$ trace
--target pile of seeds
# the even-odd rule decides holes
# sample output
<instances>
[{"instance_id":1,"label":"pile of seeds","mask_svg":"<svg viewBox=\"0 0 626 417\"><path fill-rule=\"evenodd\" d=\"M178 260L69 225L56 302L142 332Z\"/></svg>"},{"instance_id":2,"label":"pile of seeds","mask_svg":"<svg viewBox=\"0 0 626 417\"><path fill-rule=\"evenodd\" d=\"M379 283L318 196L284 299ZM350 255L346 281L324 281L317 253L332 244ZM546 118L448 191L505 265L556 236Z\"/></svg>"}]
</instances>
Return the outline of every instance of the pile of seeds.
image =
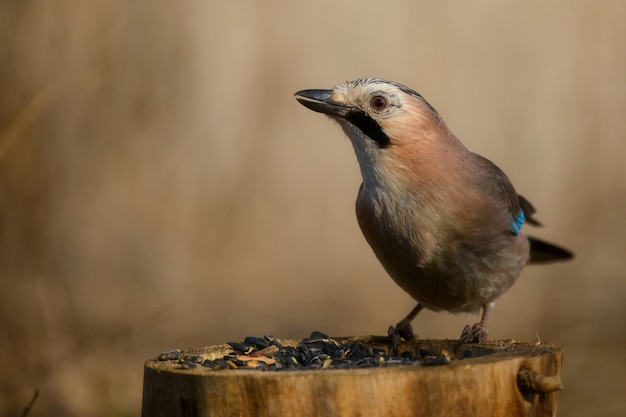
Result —
<instances>
[{"instance_id":1,"label":"pile of seeds","mask_svg":"<svg viewBox=\"0 0 626 417\"><path fill-rule=\"evenodd\" d=\"M349 369L383 367L405 365L416 365L429 366L450 363L450 355L445 351L437 355L425 349L419 349L415 352L406 351L396 355L389 355L389 348L377 347L368 347L358 341L338 341L321 332L313 332L310 337L301 341L298 346L285 346L272 336L254 337L246 337L243 342L228 342L233 351L220 358L211 360L195 354L188 354L178 350L165 352L158 356L158 361L176 361L182 369L192 369L200 366L211 370L242 369L274 370Z\"/></svg>"}]
</instances>

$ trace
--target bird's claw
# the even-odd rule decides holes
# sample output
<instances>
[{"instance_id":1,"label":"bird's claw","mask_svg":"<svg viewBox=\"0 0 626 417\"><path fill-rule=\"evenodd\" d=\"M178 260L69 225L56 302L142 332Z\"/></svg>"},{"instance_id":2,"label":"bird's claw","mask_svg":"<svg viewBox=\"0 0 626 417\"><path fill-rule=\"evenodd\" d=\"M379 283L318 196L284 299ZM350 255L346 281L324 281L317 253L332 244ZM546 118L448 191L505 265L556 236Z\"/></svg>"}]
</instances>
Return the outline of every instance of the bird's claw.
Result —
<instances>
[{"instance_id":1,"label":"bird's claw","mask_svg":"<svg viewBox=\"0 0 626 417\"><path fill-rule=\"evenodd\" d=\"M392 346L392 350L394 354L398 354L398 349L401 339L407 340L407 341L416 339L417 337L414 332L410 323L408 320L402 320L395 325L397 326L390 326L388 330L388 335Z\"/></svg>"},{"instance_id":2,"label":"bird's claw","mask_svg":"<svg viewBox=\"0 0 626 417\"><path fill-rule=\"evenodd\" d=\"M472 326L468 325L464 328L460 337L457 343L460 345L466 343L481 343L487 340L488 334L488 330L486 326L482 323L477 323Z\"/></svg>"}]
</instances>

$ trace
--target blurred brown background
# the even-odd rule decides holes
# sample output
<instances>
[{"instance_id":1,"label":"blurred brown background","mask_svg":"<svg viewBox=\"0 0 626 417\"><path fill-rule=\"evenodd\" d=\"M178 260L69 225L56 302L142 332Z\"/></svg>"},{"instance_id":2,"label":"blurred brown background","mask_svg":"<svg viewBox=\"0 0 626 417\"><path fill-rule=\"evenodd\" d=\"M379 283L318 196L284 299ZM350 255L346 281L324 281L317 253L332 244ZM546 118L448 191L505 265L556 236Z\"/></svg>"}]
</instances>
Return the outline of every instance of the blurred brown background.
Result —
<instances>
[{"instance_id":1,"label":"blurred brown background","mask_svg":"<svg viewBox=\"0 0 626 417\"><path fill-rule=\"evenodd\" d=\"M317 329L334 335L381 334L411 309L414 302L387 277L361 236L353 211L360 177L351 145L337 126L297 104L292 93L303 88L329 88L340 82L364 76L378 76L401 82L422 92L469 148L493 160L509 174L519 192L534 202L546 227L531 232L575 250L576 262L526 269L521 280L501 299L491 319L491 338L554 342L566 348L560 416L623 416L626 412L626 325L624 263L626 243L626 7L623 1L530 1L507 4L497 1L299 2L135 1L101 2L32 0L0 3L0 404L0 415L18 416L37 388L41 394L29 416L128 416L140 414L143 361L165 350L221 343L261 334L300 338ZM427 338L453 338L477 316L424 313L414 322L418 334Z\"/></svg>"}]
</instances>

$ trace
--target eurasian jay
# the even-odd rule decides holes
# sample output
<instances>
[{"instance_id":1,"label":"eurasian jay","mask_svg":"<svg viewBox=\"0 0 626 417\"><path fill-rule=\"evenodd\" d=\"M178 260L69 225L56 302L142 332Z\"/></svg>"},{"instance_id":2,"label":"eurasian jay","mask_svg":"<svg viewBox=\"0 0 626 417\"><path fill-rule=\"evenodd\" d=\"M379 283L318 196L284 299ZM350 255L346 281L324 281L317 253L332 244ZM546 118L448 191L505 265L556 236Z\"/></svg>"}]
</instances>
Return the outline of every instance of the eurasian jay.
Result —
<instances>
[{"instance_id":1,"label":"eurasian jay","mask_svg":"<svg viewBox=\"0 0 626 417\"><path fill-rule=\"evenodd\" d=\"M565 260L574 256L569 251L519 232L523 224L540 225L533 217L535 209L527 200L518 194L505 174L491 161L468 150L448 128L439 114L420 94L401 84L378 78L367 78L343 83L330 90L302 90L295 94L296 99L307 108L325 114L339 123L351 141L357 157L363 181L358 193L356 208L358 223L367 241L384 268L397 284L416 300L417 304L405 318L388 330L395 347L401 338L416 338L410 323L423 307L436 311L475 312L482 308L481 322L464 329L460 342L481 342L487 338L487 319L496 299L512 286L528 263Z\"/></svg>"}]
</instances>

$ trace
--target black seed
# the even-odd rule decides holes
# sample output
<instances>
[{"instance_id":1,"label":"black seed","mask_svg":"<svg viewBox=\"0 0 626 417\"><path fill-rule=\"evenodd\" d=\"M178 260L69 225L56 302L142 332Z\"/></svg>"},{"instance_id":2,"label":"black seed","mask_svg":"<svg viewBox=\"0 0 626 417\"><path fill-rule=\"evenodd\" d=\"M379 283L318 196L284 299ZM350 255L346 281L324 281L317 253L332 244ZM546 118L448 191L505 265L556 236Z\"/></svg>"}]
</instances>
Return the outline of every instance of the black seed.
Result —
<instances>
[{"instance_id":1,"label":"black seed","mask_svg":"<svg viewBox=\"0 0 626 417\"><path fill-rule=\"evenodd\" d=\"M180 359L181 355L181 351L178 349L174 350L173 350L161 353L158 357L158 360L161 361L176 360Z\"/></svg>"},{"instance_id":2,"label":"black seed","mask_svg":"<svg viewBox=\"0 0 626 417\"><path fill-rule=\"evenodd\" d=\"M253 348L254 347L250 345L245 343L233 342L228 342L228 346L229 344L234 350L239 351L243 353L249 353Z\"/></svg>"},{"instance_id":3,"label":"black seed","mask_svg":"<svg viewBox=\"0 0 626 417\"><path fill-rule=\"evenodd\" d=\"M257 349L261 350L269 346L270 344L271 343L264 338L250 336L246 337L243 343L248 345L253 346Z\"/></svg>"},{"instance_id":4,"label":"black seed","mask_svg":"<svg viewBox=\"0 0 626 417\"><path fill-rule=\"evenodd\" d=\"M313 331L310 336L310 338L315 339L313 338L325 339L329 339L329 336L326 334L322 332L317 331Z\"/></svg>"},{"instance_id":5,"label":"black seed","mask_svg":"<svg viewBox=\"0 0 626 417\"><path fill-rule=\"evenodd\" d=\"M424 349L419 349L419 355L423 358L433 358L437 356L428 350Z\"/></svg>"},{"instance_id":6,"label":"black seed","mask_svg":"<svg viewBox=\"0 0 626 417\"><path fill-rule=\"evenodd\" d=\"M238 359L232 359L234 360L229 360L233 363L239 368L243 367L247 367L246 362Z\"/></svg>"},{"instance_id":7,"label":"black seed","mask_svg":"<svg viewBox=\"0 0 626 417\"><path fill-rule=\"evenodd\" d=\"M333 352L332 357L337 360L343 359L345 354L344 350L340 348L338 349L337 349Z\"/></svg>"},{"instance_id":8,"label":"black seed","mask_svg":"<svg viewBox=\"0 0 626 417\"><path fill-rule=\"evenodd\" d=\"M223 359L217 358L219 359L211 360L207 359L201 364L204 366L209 368L213 370L222 370L229 369L230 367L227 361Z\"/></svg>"},{"instance_id":9,"label":"black seed","mask_svg":"<svg viewBox=\"0 0 626 417\"><path fill-rule=\"evenodd\" d=\"M309 338L304 339L297 347L291 346L283 346L274 336L246 337L243 342L229 342L230 347L234 350L215 360L204 359L201 355L183 355L180 350L165 352L158 356L159 361L178 360L181 369L192 369L199 364L206 368L213 370L236 369L249 369L279 371L283 370L310 369L349 369L398 366L414 366L422 364L426 366L444 365L451 360L447 353L437 355L426 349L421 349L414 353L406 351L390 358L388 348L378 347L367 348L362 342L351 342L341 343L325 334L320 332L312 332ZM252 357L246 358L239 355L259 352L259 361ZM464 350L460 356L469 357L473 356L472 351ZM262 360L263 356L275 360L271 365ZM264 350L271 346L276 346L270 350Z\"/></svg>"},{"instance_id":10,"label":"black seed","mask_svg":"<svg viewBox=\"0 0 626 417\"><path fill-rule=\"evenodd\" d=\"M386 356L387 354L386 350L381 348L372 348L371 351L373 356Z\"/></svg>"}]
</instances>

